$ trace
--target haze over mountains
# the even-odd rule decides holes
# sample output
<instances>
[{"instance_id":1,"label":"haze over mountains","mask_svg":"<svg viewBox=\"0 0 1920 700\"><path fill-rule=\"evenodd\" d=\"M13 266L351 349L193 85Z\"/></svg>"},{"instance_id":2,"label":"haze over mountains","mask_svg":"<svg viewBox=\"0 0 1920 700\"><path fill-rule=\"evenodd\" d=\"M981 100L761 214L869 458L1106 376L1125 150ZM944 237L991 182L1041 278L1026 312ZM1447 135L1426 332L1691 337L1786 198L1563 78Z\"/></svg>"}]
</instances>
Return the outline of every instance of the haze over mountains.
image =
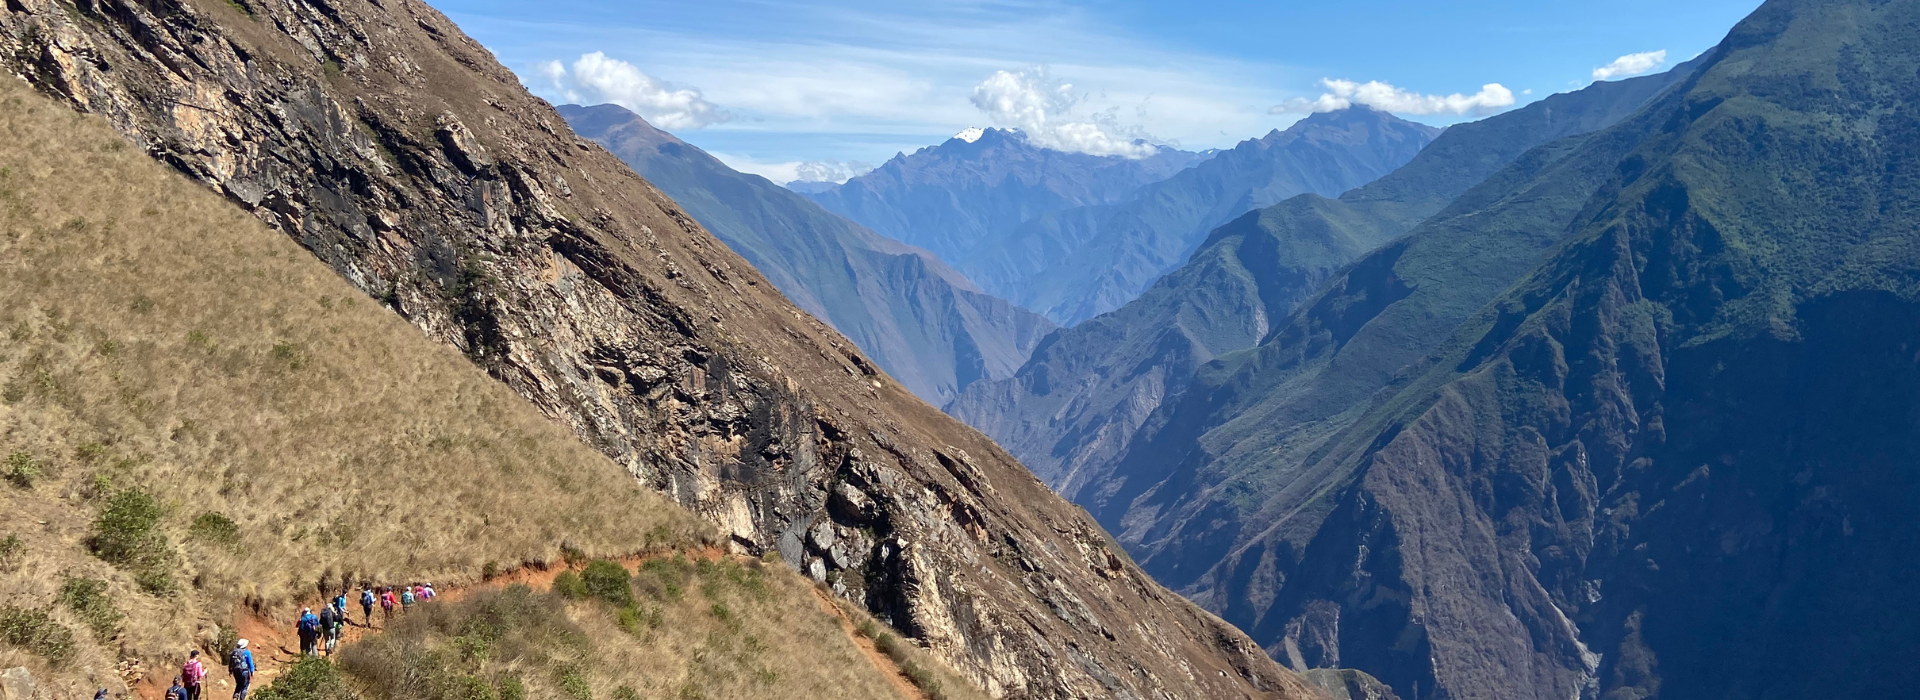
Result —
<instances>
[{"instance_id":1,"label":"haze over mountains","mask_svg":"<svg viewBox=\"0 0 1920 700\"><path fill-rule=\"evenodd\" d=\"M986 291L1047 316L1059 324L1072 325L1129 301L1154 279L1181 262L1210 229L1248 211L1307 191L1332 196L1384 175L1413 157L1438 131L1363 107L1314 115L1289 128L1204 158L1163 148L1155 157L1133 161L1066 154L1029 145L1016 131L988 130L973 143L959 138L888 162L876 171L808 197L890 237L925 247L948 261Z\"/></svg>"},{"instance_id":2,"label":"haze over mountains","mask_svg":"<svg viewBox=\"0 0 1920 700\"><path fill-rule=\"evenodd\" d=\"M557 109L578 134L600 143L669 196L711 232L758 269L797 306L832 325L869 354L886 371L932 405L945 405L964 387L978 380L1010 377L1054 324L1001 299L982 294L964 277L927 252L878 235L760 177L735 172L710 155L650 125L629 110L613 105L590 107L563 105Z\"/></svg>"}]
</instances>

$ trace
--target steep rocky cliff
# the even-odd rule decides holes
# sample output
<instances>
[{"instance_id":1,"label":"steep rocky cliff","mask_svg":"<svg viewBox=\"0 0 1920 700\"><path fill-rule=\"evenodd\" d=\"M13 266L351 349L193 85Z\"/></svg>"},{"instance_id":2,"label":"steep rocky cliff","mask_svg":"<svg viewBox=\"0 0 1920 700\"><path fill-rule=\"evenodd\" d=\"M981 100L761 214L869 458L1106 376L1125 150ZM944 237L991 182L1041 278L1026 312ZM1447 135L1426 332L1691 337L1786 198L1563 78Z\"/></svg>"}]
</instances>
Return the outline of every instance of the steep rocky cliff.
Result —
<instances>
[{"instance_id":1,"label":"steep rocky cliff","mask_svg":"<svg viewBox=\"0 0 1920 700\"><path fill-rule=\"evenodd\" d=\"M612 155L572 133L551 107L525 93L510 73L433 9L415 0L9 0L0 10L0 57L8 71L81 110L102 116L139 148L218 192L293 239L430 336L454 347L642 480L718 525L740 550L775 552L896 625L995 693L1023 697L1256 697L1310 693L1236 631L1150 582L1087 516L1058 499L986 439L920 402L838 335L792 306L766 280Z\"/></svg>"},{"instance_id":2,"label":"steep rocky cliff","mask_svg":"<svg viewBox=\"0 0 1920 700\"><path fill-rule=\"evenodd\" d=\"M1690 78L1614 127L1533 150L1401 240L1349 267L1258 347L1219 359L1153 416L1092 508L1162 581L1195 594L1292 665L1360 668L1409 698L1746 698L1902 696L1920 679L1908 659L1920 650L1912 581L1920 482L1912 447L1920 429L1915 356L1920 236L1920 5L1872 0L1772 0L1739 25Z\"/></svg>"},{"instance_id":3,"label":"steep rocky cliff","mask_svg":"<svg viewBox=\"0 0 1920 700\"><path fill-rule=\"evenodd\" d=\"M1110 482L1113 468L1141 425L1166 398L1180 393L1198 368L1220 356L1258 344L1343 267L1442 210L1451 201L1540 144L1604 128L1632 113L1652 97L1692 72L1690 63L1662 75L1599 83L1577 91L1556 95L1504 114L1449 128L1404 166L1386 176L1332 199L1310 192L1241 217L1213 231L1185 265L1156 282L1144 295L1118 310L1050 335L1013 378L975 384L945 409L994 438L1062 495L1076 500L1084 487Z\"/></svg>"},{"instance_id":4,"label":"steep rocky cliff","mask_svg":"<svg viewBox=\"0 0 1920 700\"><path fill-rule=\"evenodd\" d=\"M575 132L604 146L679 204L708 230L754 266L801 309L829 323L874 359L885 371L934 406L946 405L959 390L975 381L1010 377L1053 325L1044 318L979 291L969 280L929 253L880 236L758 176L737 173L708 154L651 125L616 104L591 107L563 105L558 108Z\"/></svg>"}]
</instances>

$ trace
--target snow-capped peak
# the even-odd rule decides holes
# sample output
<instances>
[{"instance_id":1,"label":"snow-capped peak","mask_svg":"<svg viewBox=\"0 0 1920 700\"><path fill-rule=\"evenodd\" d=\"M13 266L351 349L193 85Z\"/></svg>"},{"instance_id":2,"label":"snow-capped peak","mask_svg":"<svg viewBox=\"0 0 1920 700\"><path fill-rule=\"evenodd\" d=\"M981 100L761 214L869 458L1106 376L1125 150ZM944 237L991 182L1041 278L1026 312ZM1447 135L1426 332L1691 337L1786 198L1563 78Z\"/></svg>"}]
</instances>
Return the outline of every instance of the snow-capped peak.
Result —
<instances>
[{"instance_id":1,"label":"snow-capped peak","mask_svg":"<svg viewBox=\"0 0 1920 700\"><path fill-rule=\"evenodd\" d=\"M961 140L970 143L976 142L984 135L985 130L979 127L970 127L956 134L953 138Z\"/></svg>"}]
</instances>

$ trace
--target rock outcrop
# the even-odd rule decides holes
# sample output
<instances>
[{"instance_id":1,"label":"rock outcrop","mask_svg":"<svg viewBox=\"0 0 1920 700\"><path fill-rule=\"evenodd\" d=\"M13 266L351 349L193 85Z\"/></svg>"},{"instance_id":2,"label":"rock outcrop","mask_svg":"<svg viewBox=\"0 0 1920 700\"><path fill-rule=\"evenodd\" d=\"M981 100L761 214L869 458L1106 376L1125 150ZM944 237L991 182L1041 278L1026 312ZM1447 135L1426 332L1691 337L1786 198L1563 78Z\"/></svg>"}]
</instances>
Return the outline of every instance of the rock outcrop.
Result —
<instances>
[{"instance_id":1,"label":"rock outcrop","mask_svg":"<svg viewBox=\"0 0 1920 700\"><path fill-rule=\"evenodd\" d=\"M7 71L84 111L104 117L136 145L285 233L430 336L452 345L641 479L720 526L742 551L773 551L877 613L998 695L1021 697L1302 697L1311 692L1235 630L1151 582L1086 515L1054 496L989 441L917 400L841 337L791 305L764 278L610 154L572 133L551 107L523 91L514 76L437 12L417 0L10 0L0 7L0 59Z\"/></svg>"}]
</instances>

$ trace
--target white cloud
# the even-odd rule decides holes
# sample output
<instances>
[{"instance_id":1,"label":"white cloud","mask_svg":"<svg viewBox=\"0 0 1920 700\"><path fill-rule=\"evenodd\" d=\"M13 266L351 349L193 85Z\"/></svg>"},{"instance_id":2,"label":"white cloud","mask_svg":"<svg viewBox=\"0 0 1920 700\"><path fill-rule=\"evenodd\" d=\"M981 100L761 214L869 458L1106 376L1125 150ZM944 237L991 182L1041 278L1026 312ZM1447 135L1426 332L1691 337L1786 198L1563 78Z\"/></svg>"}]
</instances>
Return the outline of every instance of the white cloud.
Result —
<instances>
[{"instance_id":1,"label":"white cloud","mask_svg":"<svg viewBox=\"0 0 1920 700\"><path fill-rule=\"evenodd\" d=\"M705 99L699 90L671 85L643 72L630 63L609 57L600 51L583 55L569 67L558 61L549 61L535 65L538 74L549 82L553 90L566 101L587 104L615 103L640 115L656 127L670 131L700 128L731 119L730 115Z\"/></svg>"},{"instance_id":2,"label":"white cloud","mask_svg":"<svg viewBox=\"0 0 1920 700\"><path fill-rule=\"evenodd\" d=\"M1597 81L1601 81L1647 74L1666 64L1667 51L1663 50L1631 54L1622 56L1605 66L1595 68L1592 72L1592 78Z\"/></svg>"},{"instance_id":3,"label":"white cloud","mask_svg":"<svg viewBox=\"0 0 1920 700\"><path fill-rule=\"evenodd\" d=\"M828 160L771 162L757 160L749 156L714 152L710 154L735 171L762 176L775 183L783 185L793 182L828 182L840 184L852 178L873 170L874 166L865 162Z\"/></svg>"},{"instance_id":4,"label":"white cloud","mask_svg":"<svg viewBox=\"0 0 1920 700\"><path fill-rule=\"evenodd\" d=\"M1052 79L1043 65L1014 71L998 70L974 88L970 100L994 125L1021 129L1037 145L1058 150L1096 155L1115 155L1133 158L1150 156L1158 150L1151 137L1139 126L1120 127L1117 106L1080 117L1073 113L1081 100L1071 84Z\"/></svg>"},{"instance_id":5,"label":"white cloud","mask_svg":"<svg viewBox=\"0 0 1920 700\"><path fill-rule=\"evenodd\" d=\"M797 166L795 180L807 182L829 182L839 184L873 170L874 166L869 163L858 161L819 160L802 162Z\"/></svg>"},{"instance_id":6,"label":"white cloud","mask_svg":"<svg viewBox=\"0 0 1920 700\"><path fill-rule=\"evenodd\" d=\"M1327 112L1346 108L1357 104L1384 111L1410 115L1439 115L1480 116L1495 113L1516 103L1513 92L1499 83L1486 84L1475 94L1428 95L1408 91L1380 81L1361 83L1349 80L1323 78L1319 83L1327 91L1316 98L1293 98L1269 110L1274 114Z\"/></svg>"}]
</instances>

